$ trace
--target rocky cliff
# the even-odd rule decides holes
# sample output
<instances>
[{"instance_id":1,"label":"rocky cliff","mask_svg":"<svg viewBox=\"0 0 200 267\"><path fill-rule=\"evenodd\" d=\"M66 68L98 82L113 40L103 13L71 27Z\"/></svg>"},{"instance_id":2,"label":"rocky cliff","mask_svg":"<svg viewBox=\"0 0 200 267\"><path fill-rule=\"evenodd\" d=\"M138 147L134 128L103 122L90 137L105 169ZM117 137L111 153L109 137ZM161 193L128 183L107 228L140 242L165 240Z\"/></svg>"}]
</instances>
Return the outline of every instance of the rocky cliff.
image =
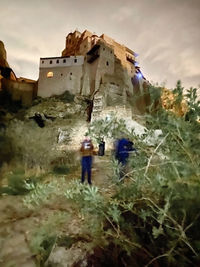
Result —
<instances>
[{"instance_id":1,"label":"rocky cliff","mask_svg":"<svg viewBox=\"0 0 200 267\"><path fill-rule=\"evenodd\" d=\"M9 65L7 61L7 55L4 44L1 40L0 42L0 67L9 67Z\"/></svg>"}]
</instances>

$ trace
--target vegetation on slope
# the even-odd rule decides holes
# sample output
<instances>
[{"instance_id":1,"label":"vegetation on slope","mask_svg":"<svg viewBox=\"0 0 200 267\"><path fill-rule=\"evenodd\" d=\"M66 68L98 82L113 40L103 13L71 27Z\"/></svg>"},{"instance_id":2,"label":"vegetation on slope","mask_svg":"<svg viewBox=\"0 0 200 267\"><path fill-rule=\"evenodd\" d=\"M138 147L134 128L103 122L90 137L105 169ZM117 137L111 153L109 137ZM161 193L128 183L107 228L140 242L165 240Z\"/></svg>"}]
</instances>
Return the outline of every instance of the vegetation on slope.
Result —
<instances>
[{"instance_id":1,"label":"vegetation on slope","mask_svg":"<svg viewBox=\"0 0 200 267\"><path fill-rule=\"evenodd\" d=\"M197 119L200 114L200 103L197 99L195 88L187 91L186 97L188 112L184 117L177 117L174 113L159 108L154 114L146 116L146 122L147 132L142 136L137 136L131 131L127 130L123 121L111 120L102 120L94 123L89 130L89 134L98 139L103 136L116 137L122 132L132 139L138 151L138 155L133 154L130 158L128 167L121 182L118 181L119 167L116 161L112 158L111 168L113 172L110 178L110 184L108 188L82 185L74 179L70 182L66 178L54 175L54 179L42 179L27 181L25 196L23 198L24 205L35 214L48 208L53 209L53 214L40 223L36 228L32 230L27 239L38 266L64 266L61 261L56 263L55 257L57 252L65 248L70 251L81 246L82 250L77 259L74 255L74 263L70 266L81 266L82 262L87 266L131 266L135 267L150 266L200 266L200 237L199 233L200 221L200 201L199 197L200 191L200 124ZM156 129L162 130L162 134L150 146L144 141ZM178 85L174 92L177 103L183 96L183 90ZM78 220L78 230L70 229ZM102 164L101 174L104 178L104 168ZM12 189L12 182L7 186ZM78 177L74 173L74 178ZM67 254L65 249L63 254Z\"/></svg>"}]
</instances>

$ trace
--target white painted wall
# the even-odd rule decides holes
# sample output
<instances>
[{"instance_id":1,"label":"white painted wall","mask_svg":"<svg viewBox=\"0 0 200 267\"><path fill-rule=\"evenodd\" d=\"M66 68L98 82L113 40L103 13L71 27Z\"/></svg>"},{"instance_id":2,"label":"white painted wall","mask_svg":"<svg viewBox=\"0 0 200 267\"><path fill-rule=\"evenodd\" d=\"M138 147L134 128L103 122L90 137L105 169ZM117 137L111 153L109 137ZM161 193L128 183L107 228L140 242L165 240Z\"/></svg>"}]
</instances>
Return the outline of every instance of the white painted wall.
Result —
<instances>
[{"instance_id":1,"label":"white painted wall","mask_svg":"<svg viewBox=\"0 0 200 267\"><path fill-rule=\"evenodd\" d=\"M38 96L45 97L49 97L55 95L59 95L63 93L67 90L73 94L75 94L80 93L81 87L81 80L83 72L83 68L82 65L76 65L72 66L60 67L40 68L40 69L38 85ZM47 77L48 72L53 72L53 77L50 77L52 78Z\"/></svg>"},{"instance_id":2,"label":"white painted wall","mask_svg":"<svg viewBox=\"0 0 200 267\"><path fill-rule=\"evenodd\" d=\"M68 57L63 57L45 58L40 58L40 68L52 68L59 67L74 66L78 66L83 65L84 61L84 56L72 56Z\"/></svg>"}]
</instances>

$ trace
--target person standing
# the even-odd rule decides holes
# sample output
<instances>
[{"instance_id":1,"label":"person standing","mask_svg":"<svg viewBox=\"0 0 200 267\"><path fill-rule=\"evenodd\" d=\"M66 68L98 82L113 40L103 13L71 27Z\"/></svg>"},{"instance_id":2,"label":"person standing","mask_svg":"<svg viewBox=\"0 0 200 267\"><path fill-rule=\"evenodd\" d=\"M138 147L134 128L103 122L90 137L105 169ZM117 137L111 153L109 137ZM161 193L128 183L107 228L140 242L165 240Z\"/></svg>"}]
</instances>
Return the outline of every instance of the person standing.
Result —
<instances>
[{"instance_id":1,"label":"person standing","mask_svg":"<svg viewBox=\"0 0 200 267\"><path fill-rule=\"evenodd\" d=\"M126 165L129 155L128 150L129 152L128 145L129 147L129 142L126 138L123 138L119 139L116 143L116 158L120 164L121 163L124 167Z\"/></svg>"},{"instance_id":2,"label":"person standing","mask_svg":"<svg viewBox=\"0 0 200 267\"><path fill-rule=\"evenodd\" d=\"M128 161L129 155L130 152L135 151L136 153L136 149L133 146L133 142L128 139L123 137L124 138L118 139L115 145L115 157L120 165L120 180L121 180L125 172L126 166Z\"/></svg>"},{"instance_id":3,"label":"person standing","mask_svg":"<svg viewBox=\"0 0 200 267\"><path fill-rule=\"evenodd\" d=\"M94 147L90 138L86 136L81 145L80 151L82 156L81 162L82 168L81 181L83 184L85 180L85 176L87 172L88 183L91 185L92 184L91 179L91 174L92 162L92 158Z\"/></svg>"}]
</instances>

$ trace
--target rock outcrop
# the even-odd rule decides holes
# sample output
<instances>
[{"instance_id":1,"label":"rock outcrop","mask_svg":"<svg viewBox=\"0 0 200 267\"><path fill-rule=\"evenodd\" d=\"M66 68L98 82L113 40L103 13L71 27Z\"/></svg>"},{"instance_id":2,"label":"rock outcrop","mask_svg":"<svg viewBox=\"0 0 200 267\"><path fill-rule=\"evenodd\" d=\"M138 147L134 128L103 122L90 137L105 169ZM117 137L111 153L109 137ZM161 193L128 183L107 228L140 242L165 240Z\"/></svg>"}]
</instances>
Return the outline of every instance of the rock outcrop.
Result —
<instances>
[{"instance_id":1,"label":"rock outcrop","mask_svg":"<svg viewBox=\"0 0 200 267\"><path fill-rule=\"evenodd\" d=\"M0 67L5 67L3 68L8 67L9 67L9 65L7 61L7 55L4 44L1 40L0 43Z\"/></svg>"}]
</instances>

